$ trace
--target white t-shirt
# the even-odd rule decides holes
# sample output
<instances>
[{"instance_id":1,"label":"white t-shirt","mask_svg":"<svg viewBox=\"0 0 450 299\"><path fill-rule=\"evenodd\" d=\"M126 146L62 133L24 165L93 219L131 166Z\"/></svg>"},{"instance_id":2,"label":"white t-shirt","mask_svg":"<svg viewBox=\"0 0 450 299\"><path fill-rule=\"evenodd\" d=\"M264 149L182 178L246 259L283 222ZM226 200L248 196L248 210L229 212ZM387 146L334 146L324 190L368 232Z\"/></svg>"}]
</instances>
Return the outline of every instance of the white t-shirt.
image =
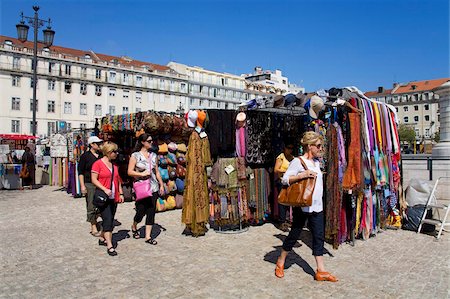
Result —
<instances>
[{"instance_id":1,"label":"white t-shirt","mask_svg":"<svg viewBox=\"0 0 450 299\"><path fill-rule=\"evenodd\" d=\"M315 161L313 162L305 158L301 157L309 169L317 173L317 177L315 186L313 194L312 205L309 207L302 207L302 210L309 213L314 212L319 212L323 211L323 199L322 201L323 193L323 177L322 173L320 169L320 161ZM282 181L283 185L289 185L289 177L297 175L305 170L300 161L299 158L294 158L290 163L287 170L283 176Z\"/></svg>"}]
</instances>

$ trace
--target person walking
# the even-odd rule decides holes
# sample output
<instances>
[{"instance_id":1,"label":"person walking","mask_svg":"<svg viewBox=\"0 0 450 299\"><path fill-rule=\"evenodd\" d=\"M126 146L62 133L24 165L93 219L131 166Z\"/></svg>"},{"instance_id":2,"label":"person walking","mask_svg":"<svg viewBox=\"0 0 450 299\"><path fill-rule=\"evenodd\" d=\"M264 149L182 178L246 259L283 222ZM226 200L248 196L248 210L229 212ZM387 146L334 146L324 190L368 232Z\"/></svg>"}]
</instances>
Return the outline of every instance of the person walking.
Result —
<instances>
[{"instance_id":1,"label":"person walking","mask_svg":"<svg viewBox=\"0 0 450 299\"><path fill-rule=\"evenodd\" d=\"M324 230L323 193L323 182L322 173L320 169L320 164L318 160L323 154L322 149L324 140L322 136L314 132L306 132L301 141L304 151L303 155L292 160L282 179L283 185L288 185L293 184L309 177L316 177L316 181L312 201L312 205L308 207L293 207L293 223L290 232L285 240L284 240L281 253L276 263L275 274L278 278L284 277L284 266L286 257L297 241L301 233L307 218L312 237L312 253L315 258L317 269L315 275L316 281L326 281L337 282L337 278L325 270L323 258L324 250ZM300 159L304 160L308 170L303 167Z\"/></svg>"},{"instance_id":2,"label":"person walking","mask_svg":"<svg viewBox=\"0 0 450 299\"><path fill-rule=\"evenodd\" d=\"M148 133L144 133L139 136L133 153L130 158L128 166L128 175L132 177L137 181L149 180L151 192L151 195L145 198L140 199L135 201L136 212L131 229L134 238L139 239L140 235L137 228L138 223L140 223L145 215L146 216L145 227L145 242L152 245L156 245L157 241L151 238L152 227L155 223L156 201L158 198L158 191L161 196L164 192L163 182L158 167L158 161L156 153L150 151L152 143L152 138Z\"/></svg>"},{"instance_id":3,"label":"person walking","mask_svg":"<svg viewBox=\"0 0 450 299\"><path fill-rule=\"evenodd\" d=\"M31 151L30 147L26 146L25 149L24 153L21 160L22 164L22 168L27 172L27 175L23 175L22 178L22 187L32 189L35 173L35 157L33 153Z\"/></svg>"},{"instance_id":4,"label":"person walking","mask_svg":"<svg viewBox=\"0 0 450 299\"><path fill-rule=\"evenodd\" d=\"M101 139L96 136L92 136L88 138L88 142L89 150L82 154L79 161L78 168L79 178L81 190L82 195L86 197L87 222L89 222L91 226L90 230L90 234L96 237L100 236L97 226L97 214L96 209L93 203L94 194L96 186L91 182L91 174L92 166L99 158L100 147L103 142Z\"/></svg>"},{"instance_id":5,"label":"person walking","mask_svg":"<svg viewBox=\"0 0 450 299\"><path fill-rule=\"evenodd\" d=\"M275 179L275 186L277 189L277 194L281 193L282 185L281 180L284 174L287 170L291 161L293 160L293 152L294 146L292 142L286 141L285 143L283 152L276 158L276 162L274 167ZM289 209L290 208L284 205L278 204L278 213L279 229L285 232L289 232L289 225L286 219L286 214Z\"/></svg>"},{"instance_id":6,"label":"person walking","mask_svg":"<svg viewBox=\"0 0 450 299\"><path fill-rule=\"evenodd\" d=\"M105 142L101 147L103 157L93 163L91 173L91 181L97 188L104 191L109 197L109 199L104 206L99 209L103 220L103 230L98 241L99 245L107 246L107 253L111 256L116 256L117 253L112 243L112 234L114 223L114 218L117 208L117 203L123 203L124 199L121 181L117 166L113 165L112 161L116 159L118 154L118 148L116 144L112 142ZM113 179L111 185L111 178Z\"/></svg>"}]
</instances>

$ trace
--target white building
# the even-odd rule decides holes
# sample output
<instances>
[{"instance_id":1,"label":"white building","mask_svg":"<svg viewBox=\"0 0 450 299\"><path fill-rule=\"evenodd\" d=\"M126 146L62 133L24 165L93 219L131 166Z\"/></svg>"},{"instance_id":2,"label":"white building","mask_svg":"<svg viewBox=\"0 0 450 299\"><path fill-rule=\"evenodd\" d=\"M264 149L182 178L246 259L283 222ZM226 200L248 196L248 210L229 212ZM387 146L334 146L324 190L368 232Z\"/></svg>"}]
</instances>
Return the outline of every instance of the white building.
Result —
<instances>
[{"instance_id":1,"label":"white building","mask_svg":"<svg viewBox=\"0 0 450 299\"><path fill-rule=\"evenodd\" d=\"M264 70L260 67L255 67L253 74L246 74L240 75L245 78L247 82L247 89L261 92L266 93L284 95L289 93L296 94L300 92L304 93L305 89L294 84L289 82L288 78L282 75L282 70L276 70L273 72L269 70Z\"/></svg>"},{"instance_id":2,"label":"white building","mask_svg":"<svg viewBox=\"0 0 450 299\"><path fill-rule=\"evenodd\" d=\"M180 74L166 66L133 60L128 57L118 57L101 54L90 51L53 46L49 49L38 44L37 83L37 134L42 137L55 133L57 121L67 121L67 128L93 128L96 119L109 114L114 115L148 110L165 111L175 111L180 102L187 108L188 83L185 75ZM14 38L4 36L0 36L0 118L2 122L0 133L32 134L32 118L33 72L32 68L33 50L33 42L21 42Z\"/></svg>"},{"instance_id":3,"label":"white building","mask_svg":"<svg viewBox=\"0 0 450 299\"><path fill-rule=\"evenodd\" d=\"M437 79L411 82L398 84L394 84L393 89L385 90L380 86L377 91L366 92L365 95L370 98L391 104L396 107L400 123L412 126L415 130L417 145L421 144L426 147L426 151L430 151L434 136L439 133L440 124L439 101L439 96L432 91L445 83L450 81L450 78L444 78L442 79Z\"/></svg>"},{"instance_id":4,"label":"white building","mask_svg":"<svg viewBox=\"0 0 450 299\"><path fill-rule=\"evenodd\" d=\"M246 89L246 81L243 77L231 74L218 72L206 69L196 66L189 66L179 63L171 62L167 65L181 75L185 75L188 79L189 90L188 93L188 104L187 108L234 109L241 103L246 100L254 98L262 93Z\"/></svg>"}]
</instances>

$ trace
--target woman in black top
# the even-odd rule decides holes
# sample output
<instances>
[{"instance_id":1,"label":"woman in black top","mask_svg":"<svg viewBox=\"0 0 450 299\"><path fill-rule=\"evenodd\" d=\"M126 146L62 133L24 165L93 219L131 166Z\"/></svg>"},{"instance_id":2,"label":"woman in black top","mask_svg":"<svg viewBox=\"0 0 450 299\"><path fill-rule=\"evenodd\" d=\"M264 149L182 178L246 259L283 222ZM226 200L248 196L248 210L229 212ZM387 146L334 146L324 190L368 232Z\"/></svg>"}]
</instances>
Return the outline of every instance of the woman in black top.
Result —
<instances>
[{"instance_id":1,"label":"woman in black top","mask_svg":"<svg viewBox=\"0 0 450 299\"><path fill-rule=\"evenodd\" d=\"M90 234L96 237L100 237L100 233L97 228L97 218L95 206L93 204L93 199L95 190L95 186L91 181L91 170L93 163L101 157L99 155L100 145L104 142L96 136L91 136L88 140L89 150L84 153L80 158L78 168L79 178L81 190L82 195L86 197L87 218L87 222L91 223L91 229Z\"/></svg>"}]
</instances>

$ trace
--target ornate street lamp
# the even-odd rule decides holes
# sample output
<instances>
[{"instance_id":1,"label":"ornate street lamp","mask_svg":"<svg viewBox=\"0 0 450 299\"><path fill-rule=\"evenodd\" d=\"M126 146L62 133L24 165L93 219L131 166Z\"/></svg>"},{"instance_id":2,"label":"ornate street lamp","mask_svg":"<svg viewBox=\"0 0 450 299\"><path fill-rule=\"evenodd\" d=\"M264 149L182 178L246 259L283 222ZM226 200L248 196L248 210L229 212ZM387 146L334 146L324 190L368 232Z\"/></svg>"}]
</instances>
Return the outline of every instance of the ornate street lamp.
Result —
<instances>
[{"instance_id":1,"label":"ornate street lamp","mask_svg":"<svg viewBox=\"0 0 450 299\"><path fill-rule=\"evenodd\" d=\"M49 17L48 21L39 19L38 14L39 6L33 6L34 13L34 17L29 17L25 16L21 12L21 19L20 23L16 25L18 38L22 42L28 41L27 40L29 26L25 24L25 19L33 27L34 33L34 38L33 65L33 98L32 111L33 115L32 126L32 135L36 137L36 99L37 77L37 53L38 33L38 29L46 23L48 24L47 29L43 30L44 40L42 43L47 47L50 47L53 43L55 31L51 29L51 20Z\"/></svg>"},{"instance_id":2,"label":"ornate street lamp","mask_svg":"<svg viewBox=\"0 0 450 299\"><path fill-rule=\"evenodd\" d=\"M180 115L183 115L184 111L184 108L181 102L181 100L179 104L179 105L176 110L176 113Z\"/></svg>"}]
</instances>

